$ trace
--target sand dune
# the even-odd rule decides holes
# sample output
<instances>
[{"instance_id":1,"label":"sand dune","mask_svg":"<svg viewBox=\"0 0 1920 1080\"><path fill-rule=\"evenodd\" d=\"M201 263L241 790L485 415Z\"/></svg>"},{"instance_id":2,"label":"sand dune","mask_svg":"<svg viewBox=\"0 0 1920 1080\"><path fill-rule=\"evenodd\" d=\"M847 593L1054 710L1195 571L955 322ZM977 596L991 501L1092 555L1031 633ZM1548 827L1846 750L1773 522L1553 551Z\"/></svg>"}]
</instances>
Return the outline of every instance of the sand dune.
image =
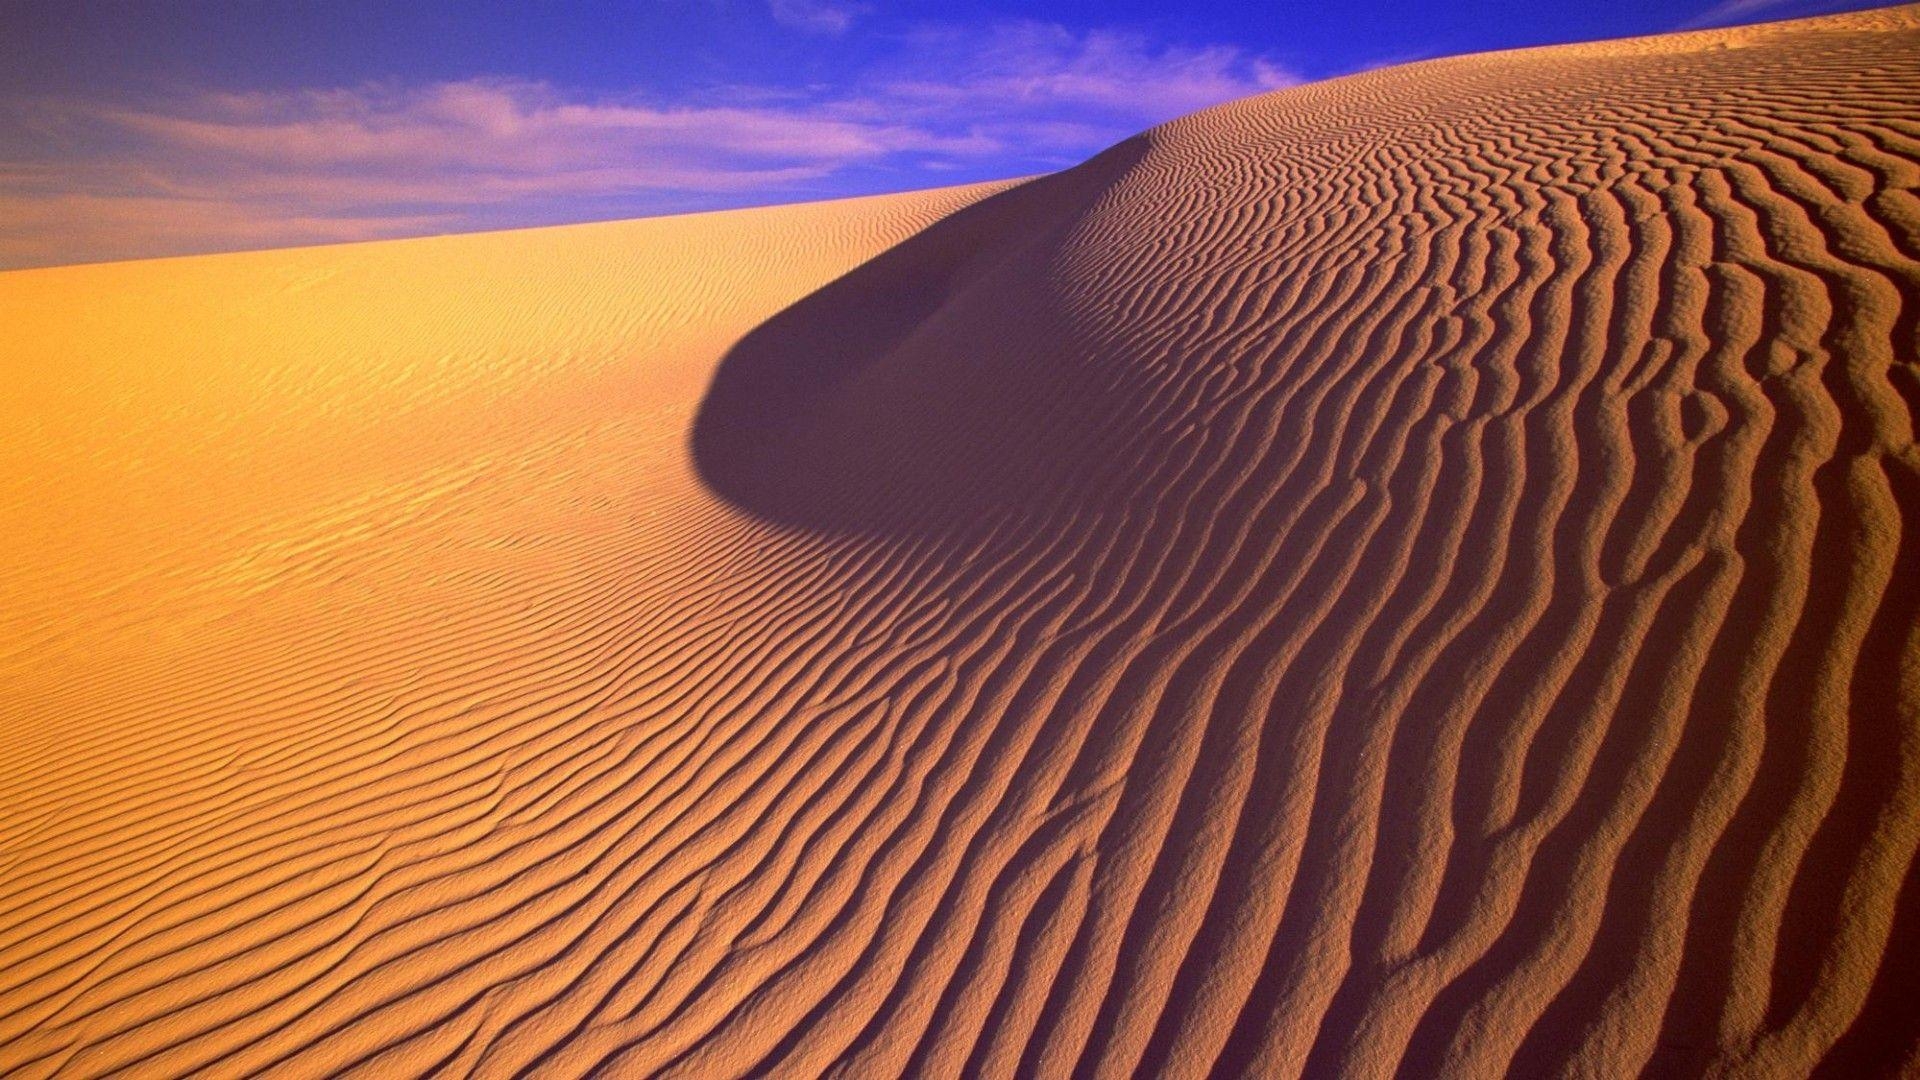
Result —
<instances>
[{"instance_id":1,"label":"sand dune","mask_svg":"<svg viewBox=\"0 0 1920 1080\"><path fill-rule=\"evenodd\" d=\"M1620 1075L1878 1075L1920 1070L1920 449L1920 8L1798 23L1415 64L1246 100L1156 128L1069 172L1022 183L655 221L0 274L0 1075L64 1075Z\"/></svg>"}]
</instances>

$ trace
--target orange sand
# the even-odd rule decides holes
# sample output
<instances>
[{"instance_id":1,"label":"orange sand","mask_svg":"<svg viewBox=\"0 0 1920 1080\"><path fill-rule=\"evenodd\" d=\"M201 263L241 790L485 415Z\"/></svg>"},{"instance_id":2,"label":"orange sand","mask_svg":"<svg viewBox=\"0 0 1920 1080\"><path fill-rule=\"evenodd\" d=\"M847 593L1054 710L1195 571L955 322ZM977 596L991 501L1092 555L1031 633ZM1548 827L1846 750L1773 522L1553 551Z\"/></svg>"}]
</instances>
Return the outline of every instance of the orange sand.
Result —
<instances>
[{"instance_id":1,"label":"orange sand","mask_svg":"<svg viewBox=\"0 0 1920 1080\"><path fill-rule=\"evenodd\" d=\"M1920 451L1920 8L1802 23L1415 64L1243 101L1159 127L1072 171L1025 183L630 223L0 274L0 1075L59 1075L1173 1075L1863 1074L1920 1070Z\"/></svg>"}]
</instances>

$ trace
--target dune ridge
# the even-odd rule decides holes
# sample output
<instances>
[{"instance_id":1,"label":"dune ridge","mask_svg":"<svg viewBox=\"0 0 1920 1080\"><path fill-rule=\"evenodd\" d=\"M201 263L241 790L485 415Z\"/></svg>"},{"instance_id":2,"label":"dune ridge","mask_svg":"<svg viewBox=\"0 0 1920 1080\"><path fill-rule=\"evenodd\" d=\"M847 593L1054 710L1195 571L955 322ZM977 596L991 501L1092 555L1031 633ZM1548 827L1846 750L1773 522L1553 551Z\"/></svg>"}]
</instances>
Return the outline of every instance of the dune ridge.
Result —
<instances>
[{"instance_id":1,"label":"dune ridge","mask_svg":"<svg viewBox=\"0 0 1920 1080\"><path fill-rule=\"evenodd\" d=\"M0 1074L53 1075L1895 1075L1920 1069L1920 521L1920 7L1794 23L1424 62L1251 98L1158 127L1070 171L1017 184L564 229L0 274L8 395L0 461Z\"/></svg>"}]
</instances>

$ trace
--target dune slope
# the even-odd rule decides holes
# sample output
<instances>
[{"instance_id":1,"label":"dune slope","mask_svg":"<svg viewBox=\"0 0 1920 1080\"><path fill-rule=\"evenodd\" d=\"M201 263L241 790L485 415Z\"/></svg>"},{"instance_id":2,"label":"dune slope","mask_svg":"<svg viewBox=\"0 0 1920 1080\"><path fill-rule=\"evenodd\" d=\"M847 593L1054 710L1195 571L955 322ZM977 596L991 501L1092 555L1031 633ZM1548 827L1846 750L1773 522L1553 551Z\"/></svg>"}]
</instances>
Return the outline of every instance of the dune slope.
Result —
<instances>
[{"instance_id":1,"label":"dune slope","mask_svg":"<svg viewBox=\"0 0 1920 1080\"><path fill-rule=\"evenodd\" d=\"M0 545L0 1072L9 1075L1214 1075L1889 1074L1920 1067L1920 462L1920 8L1797 23L1423 63L1252 98L1154 129L1069 172L1024 183L649 222L0 274Z\"/></svg>"}]
</instances>

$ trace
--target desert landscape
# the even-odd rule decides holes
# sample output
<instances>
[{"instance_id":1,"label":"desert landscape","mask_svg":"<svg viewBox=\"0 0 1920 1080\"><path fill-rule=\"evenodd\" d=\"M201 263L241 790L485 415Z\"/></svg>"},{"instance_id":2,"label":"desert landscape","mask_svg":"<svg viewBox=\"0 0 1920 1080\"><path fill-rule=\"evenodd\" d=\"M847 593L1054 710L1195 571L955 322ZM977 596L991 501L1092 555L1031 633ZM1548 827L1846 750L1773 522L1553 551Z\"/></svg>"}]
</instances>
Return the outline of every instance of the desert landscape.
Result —
<instances>
[{"instance_id":1,"label":"desert landscape","mask_svg":"<svg viewBox=\"0 0 1920 1080\"><path fill-rule=\"evenodd\" d=\"M1920 1063L1920 6L1800 21L1417 62L1254 96L1155 127L1067 170L1022 181L600 224L0 272L0 1076L1902 1076Z\"/></svg>"}]
</instances>

